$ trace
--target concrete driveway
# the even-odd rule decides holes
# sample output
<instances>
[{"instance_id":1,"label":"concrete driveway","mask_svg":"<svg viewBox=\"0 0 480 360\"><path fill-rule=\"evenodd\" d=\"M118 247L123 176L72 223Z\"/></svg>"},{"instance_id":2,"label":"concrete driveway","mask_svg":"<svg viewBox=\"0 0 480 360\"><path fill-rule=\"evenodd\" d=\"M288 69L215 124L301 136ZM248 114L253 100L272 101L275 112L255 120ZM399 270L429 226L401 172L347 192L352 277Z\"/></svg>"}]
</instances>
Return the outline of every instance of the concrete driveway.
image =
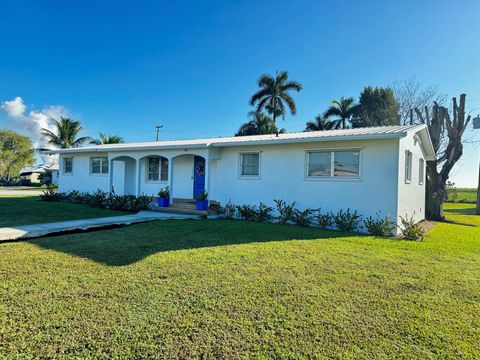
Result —
<instances>
[{"instance_id":1,"label":"concrete driveway","mask_svg":"<svg viewBox=\"0 0 480 360\"><path fill-rule=\"evenodd\" d=\"M11 186L13 187L0 187L0 196L27 196L40 195L42 194L44 189L38 189L40 188L21 186L15 187Z\"/></svg>"}]
</instances>

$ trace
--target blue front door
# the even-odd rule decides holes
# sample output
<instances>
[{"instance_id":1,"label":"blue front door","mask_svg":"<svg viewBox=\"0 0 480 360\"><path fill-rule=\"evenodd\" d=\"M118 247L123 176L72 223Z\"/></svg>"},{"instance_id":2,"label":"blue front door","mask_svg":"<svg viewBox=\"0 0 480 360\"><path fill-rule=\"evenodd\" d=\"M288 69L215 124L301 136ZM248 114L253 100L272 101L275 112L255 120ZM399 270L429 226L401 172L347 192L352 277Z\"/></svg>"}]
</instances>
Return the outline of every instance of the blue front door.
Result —
<instances>
[{"instance_id":1,"label":"blue front door","mask_svg":"<svg viewBox=\"0 0 480 360\"><path fill-rule=\"evenodd\" d=\"M204 158L199 156L195 156L194 159L194 177L193 194L194 198L195 198L205 190L205 160Z\"/></svg>"}]
</instances>

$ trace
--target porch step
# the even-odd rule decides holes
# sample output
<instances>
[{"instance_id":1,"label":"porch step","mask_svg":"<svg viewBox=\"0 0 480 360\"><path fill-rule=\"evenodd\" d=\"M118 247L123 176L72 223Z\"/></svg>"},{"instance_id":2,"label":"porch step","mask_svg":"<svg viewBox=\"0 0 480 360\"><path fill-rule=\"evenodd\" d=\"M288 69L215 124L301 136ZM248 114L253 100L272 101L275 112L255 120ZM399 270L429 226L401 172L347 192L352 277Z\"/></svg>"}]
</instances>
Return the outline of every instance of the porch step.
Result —
<instances>
[{"instance_id":1,"label":"porch step","mask_svg":"<svg viewBox=\"0 0 480 360\"><path fill-rule=\"evenodd\" d=\"M178 213L189 214L207 216L210 214L216 214L213 212L206 211L202 211L196 210L193 206L193 208L182 207L178 206L173 206L174 204L170 205L172 206L166 207L159 207L157 206L151 209L153 211L165 212Z\"/></svg>"},{"instance_id":2,"label":"porch step","mask_svg":"<svg viewBox=\"0 0 480 360\"><path fill-rule=\"evenodd\" d=\"M184 204L195 204L195 199L183 198L173 198L172 201L173 203Z\"/></svg>"}]
</instances>

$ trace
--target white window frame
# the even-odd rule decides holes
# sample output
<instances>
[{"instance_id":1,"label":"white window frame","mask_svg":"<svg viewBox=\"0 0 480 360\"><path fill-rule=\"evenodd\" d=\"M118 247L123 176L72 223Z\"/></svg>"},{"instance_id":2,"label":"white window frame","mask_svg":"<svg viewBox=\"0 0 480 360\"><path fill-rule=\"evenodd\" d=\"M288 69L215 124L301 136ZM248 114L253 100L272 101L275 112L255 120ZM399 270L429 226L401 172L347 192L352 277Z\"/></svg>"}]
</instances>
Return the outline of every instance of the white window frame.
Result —
<instances>
[{"instance_id":1,"label":"white window frame","mask_svg":"<svg viewBox=\"0 0 480 360\"><path fill-rule=\"evenodd\" d=\"M424 184L425 172L425 161L423 158L419 158L419 185L423 185Z\"/></svg>"},{"instance_id":2,"label":"white window frame","mask_svg":"<svg viewBox=\"0 0 480 360\"><path fill-rule=\"evenodd\" d=\"M238 155L238 178L241 179L249 179L256 180L261 179L261 165L262 159L261 161L262 154L261 156L262 151L256 151L252 152L240 152ZM242 159L243 161L243 155L251 155L253 154L258 155L258 175L244 175L242 174L243 166Z\"/></svg>"},{"instance_id":3,"label":"white window frame","mask_svg":"<svg viewBox=\"0 0 480 360\"><path fill-rule=\"evenodd\" d=\"M413 154L410 150L406 150L405 153L405 182L406 184L410 184L412 180L412 174L413 158Z\"/></svg>"},{"instance_id":4,"label":"white window frame","mask_svg":"<svg viewBox=\"0 0 480 360\"><path fill-rule=\"evenodd\" d=\"M341 148L309 149L305 150L305 163L304 176L305 180L320 181L362 181L362 170L363 148L355 147L353 148ZM343 151L355 152L359 152L359 172L358 176L353 177L343 176L334 176L335 156L334 152L345 152ZM310 153L317 153L322 152L330 153L330 158L331 162L330 167L330 176L309 176L309 167Z\"/></svg>"},{"instance_id":5,"label":"white window frame","mask_svg":"<svg viewBox=\"0 0 480 360\"><path fill-rule=\"evenodd\" d=\"M110 165L109 160L107 156L94 156L89 158L89 175L92 176L108 176L108 175L110 171ZM100 172L98 173L92 171L93 169L93 159L101 159L100 168ZM104 161L108 162L107 163L107 172L102 172Z\"/></svg>"},{"instance_id":6,"label":"white window frame","mask_svg":"<svg viewBox=\"0 0 480 360\"><path fill-rule=\"evenodd\" d=\"M168 164L170 160L168 158L161 156L153 156L153 155L145 158L145 183L168 183L169 173L168 175L169 170L169 166ZM151 158L158 158L159 160L159 179L157 180L149 180L149 162ZM166 160L167 162L167 168L166 172L167 178L166 180L162 180L162 160Z\"/></svg>"},{"instance_id":7,"label":"white window frame","mask_svg":"<svg viewBox=\"0 0 480 360\"><path fill-rule=\"evenodd\" d=\"M73 157L63 157L62 160L62 165L61 163L62 169L62 175L64 175L71 176L73 173ZM66 159L71 159L71 170L70 172L66 172L65 168L66 168L65 164L65 160L68 160Z\"/></svg>"}]
</instances>

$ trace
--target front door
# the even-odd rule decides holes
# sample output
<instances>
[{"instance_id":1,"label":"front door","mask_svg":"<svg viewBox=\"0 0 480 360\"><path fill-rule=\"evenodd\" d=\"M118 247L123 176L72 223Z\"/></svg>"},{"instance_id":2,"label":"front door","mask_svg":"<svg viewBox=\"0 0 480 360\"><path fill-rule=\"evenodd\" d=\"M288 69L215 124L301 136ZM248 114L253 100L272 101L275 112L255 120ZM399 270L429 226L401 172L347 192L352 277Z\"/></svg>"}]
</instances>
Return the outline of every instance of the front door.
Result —
<instances>
[{"instance_id":1,"label":"front door","mask_svg":"<svg viewBox=\"0 0 480 360\"><path fill-rule=\"evenodd\" d=\"M199 156L195 156L194 159L194 175L193 194L194 198L195 198L205 190L205 160L204 158Z\"/></svg>"}]
</instances>

